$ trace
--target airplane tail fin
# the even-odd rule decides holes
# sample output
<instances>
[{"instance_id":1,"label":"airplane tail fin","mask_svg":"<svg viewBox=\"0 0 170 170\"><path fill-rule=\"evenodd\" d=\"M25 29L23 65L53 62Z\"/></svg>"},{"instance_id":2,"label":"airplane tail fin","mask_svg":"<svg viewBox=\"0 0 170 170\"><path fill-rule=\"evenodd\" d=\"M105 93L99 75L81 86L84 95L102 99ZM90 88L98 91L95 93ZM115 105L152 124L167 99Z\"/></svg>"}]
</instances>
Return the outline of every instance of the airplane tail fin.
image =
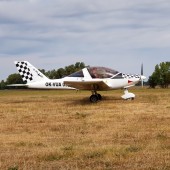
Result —
<instances>
[{"instance_id":1,"label":"airplane tail fin","mask_svg":"<svg viewBox=\"0 0 170 170\"><path fill-rule=\"evenodd\" d=\"M25 83L30 83L44 80L49 79L37 69L27 61L16 61L14 62L16 66L18 71L22 78Z\"/></svg>"}]
</instances>

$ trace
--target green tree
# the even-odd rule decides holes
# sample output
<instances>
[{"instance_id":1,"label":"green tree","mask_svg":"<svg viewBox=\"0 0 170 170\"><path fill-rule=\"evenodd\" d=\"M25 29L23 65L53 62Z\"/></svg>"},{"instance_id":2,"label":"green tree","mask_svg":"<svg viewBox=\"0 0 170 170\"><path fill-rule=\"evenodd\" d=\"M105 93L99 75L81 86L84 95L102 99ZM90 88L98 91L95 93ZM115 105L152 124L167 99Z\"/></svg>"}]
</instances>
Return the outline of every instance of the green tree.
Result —
<instances>
[{"instance_id":1,"label":"green tree","mask_svg":"<svg viewBox=\"0 0 170 170\"><path fill-rule=\"evenodd\" d=\"M57 72L54 68L53 70L47 72L47 76L51 79L55 79L56 77Z\"/></svg>"},{"instance_id":2,"label":"green tree","mask_svg":"<svg viewBox=\"0 0 170 170\"><path fill-rule=\"evenodd\" d=\"M66 75L68 75L72 74L75 70L75 68L73 64L72 65L66 66L65 69Z\"/></svg>"},{"instance_id":3,"label":"green tree","mask_svg":"<svg viewBox=\"0 0 170 170\"><path fill-rule=\"evenodd\" d=\"M164 62L160 63L161 64L155 66L155 70L149 78L148 82L149 82L150 87L154 88L158 85L159 85L163 88L168 88L168 87L170 84L170 62Z\"/></svg>"},{"instance_id":4,"label":"green tree","mask_svg":"<svg viewBox=\"0 0 170 170\"><path fill-rule=\"evenodd\" d=\"M76 62L75 65L76 72L77 71L84 68L85 66L86 65L82 62Z\"/></svg>"},{"instance_id":5,"label":"green tree","mask_svg":"<svg viewBox=\"0 0 170 170\"><path fill-rule=\"evenodd\" d=\"M61 78L67 75L66 74L66 73L64 68L59 68L57 71L56 78Z\"/></svg>"},{"instance_id":6,"label":"green tree","mask_svg":"<svg viewBox=\"0 0 170 170\"><path fill-rule=\"evenodd\" d=\"M9 75L6 82L7 85L12 84L24 84L24 83L20 75L16 73Z\"/></svg>"},{"instance_id":7,"label":"green tree","mask_svg":"<svg viewBox=\"0 0 170 170\"><path fill-rule=\"evenodd\" d=\"M46 73L45 69L38 69L39 71L45 75L46 75Z\"/></svg>"},{"instance_id":8,"label":"green tree","mask_svg":"<svg viewBox=\"0 0 170 170\"><path fill-rule=\"evenodd\" d=\"M168 87L170 83L170 78L169 80L170 74L170 62L164 62L160 63L160 68L159 72L160 80L160 86L163 88L168 88Z\"/></svg>"},{"instance_id":9,"label":"green tree","mask_svg":"<svg viewBox=\"0 0 170 170\"><path fill-rule=\"evenodd\" d=\"M155 88L158 84L157 82L157 78L155 74L154 73L149 77L148 82L148 83L151 88Z\"/></svg>"},{"instance_id":10,"label":"green tree","mask_svg":"<svg viewBox=\"0 0 170 170\"><path fill-rule=\"evenodd\" d=\"M4 80L3 79L0 83L0 89L2 90L6 88L6 84Z\"/></svg>"}]
</instances>

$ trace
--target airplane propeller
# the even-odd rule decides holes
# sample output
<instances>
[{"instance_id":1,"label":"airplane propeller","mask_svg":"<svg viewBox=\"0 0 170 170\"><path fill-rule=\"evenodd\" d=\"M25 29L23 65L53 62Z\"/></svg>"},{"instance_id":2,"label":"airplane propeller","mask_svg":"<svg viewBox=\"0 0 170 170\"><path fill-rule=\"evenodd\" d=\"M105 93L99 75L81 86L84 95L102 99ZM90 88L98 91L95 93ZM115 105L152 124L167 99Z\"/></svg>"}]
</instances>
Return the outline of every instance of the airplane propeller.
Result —
<instances>
[{"instance_id":1,"label":"airplane propeller","mask_svg":"<svg viewBox=\"0 0 170 170\"><path fill-rule=\"evenodd\" d=\"M143 62L141 65L141 75L143 75Z\"/></svg>"},{"instance_id":2,"label":"airplane propeller","mask_svg":"<svg viewBox=\"0 0 170 170\"><path fill-rule=\"evenodd\" d=\"M141 65L141 75L140 80L141 78L141 85L143 89L144 79L146 79L146 78L143 74L143 62Z\"/></svg>"}]
</instances>

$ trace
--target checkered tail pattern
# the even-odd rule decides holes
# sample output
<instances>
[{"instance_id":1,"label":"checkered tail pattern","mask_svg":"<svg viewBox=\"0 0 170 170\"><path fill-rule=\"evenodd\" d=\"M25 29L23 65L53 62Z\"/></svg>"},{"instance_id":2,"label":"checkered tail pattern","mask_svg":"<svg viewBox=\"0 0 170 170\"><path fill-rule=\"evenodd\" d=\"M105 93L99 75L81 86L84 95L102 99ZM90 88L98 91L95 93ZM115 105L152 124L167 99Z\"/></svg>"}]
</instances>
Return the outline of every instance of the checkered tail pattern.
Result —
<instances>
[{"instance_id":1,"label":"checkered tail pattern","mask_svg":"<svg viewBox=\"0 0 170 170\"><path fill-rule=\"evenodd\" d=\"M28 68L28 64L25 62L19 62L15 63L20 75L21 75L22 78L25 83L27 83L33 80L33 74L31 72L30 68Z\"/></svg>"}]
</instances>

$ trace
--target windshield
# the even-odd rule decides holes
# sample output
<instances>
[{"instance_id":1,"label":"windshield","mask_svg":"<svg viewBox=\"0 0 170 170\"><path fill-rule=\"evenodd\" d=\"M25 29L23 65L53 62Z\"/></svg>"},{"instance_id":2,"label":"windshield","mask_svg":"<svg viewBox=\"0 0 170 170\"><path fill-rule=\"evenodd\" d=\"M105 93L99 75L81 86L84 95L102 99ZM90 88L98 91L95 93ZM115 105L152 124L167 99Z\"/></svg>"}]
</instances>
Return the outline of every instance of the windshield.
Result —
<instances>
[{"instance_id":1,"label":"windshield","mask_svg":"<svg viewBox=\"0 0 170 170\"><path fill-rule=\"evenodd\" d=\"M103 67L89 67L88 70L92 78L110 78L117 74L118 73L120 72L117 71L109 68Z\"/></svg>"}]
</instances>

